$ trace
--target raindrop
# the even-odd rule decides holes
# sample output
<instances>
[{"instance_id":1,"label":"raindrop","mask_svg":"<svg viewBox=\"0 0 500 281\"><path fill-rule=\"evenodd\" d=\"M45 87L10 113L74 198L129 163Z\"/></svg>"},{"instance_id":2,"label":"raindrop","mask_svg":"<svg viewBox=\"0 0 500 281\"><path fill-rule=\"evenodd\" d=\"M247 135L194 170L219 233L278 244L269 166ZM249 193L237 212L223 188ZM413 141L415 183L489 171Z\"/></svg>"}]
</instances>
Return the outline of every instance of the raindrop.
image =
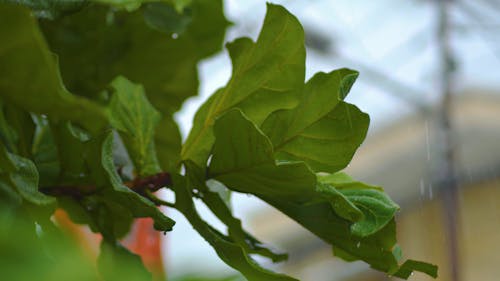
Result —
<instances>
[{"instance_id":1,"label":"raindrop","mask_svg":"<svg viewBox=\"0 0 500 281\"><path fill-rule=\"evenodd\" d=\"M432 199L433 199L433 188L432 184L429 184L429 198Z\"/></svg>"},{"instance_id":2,"label":"raindrop","mask_svg":"<svg viewBox=\"0 0 500 281\"><path fill-rule=\"evenodd\" d=\"M171 35L172 39L177 39L178 38L178 34L176 33L174 33Z\"/></svg>"},{"instance_id":3,"label":"raindrop","mask_svg":"<svg viewBox=\"0 0 500 281\"><path fill-rule=\"evenodd\" d=\"M426 144L427 160L428 161L430 161L430 147L429 134L429 130L428 121L426 121L425 124L425 132Z\"/></svg>"},{"instance_id":4,"label":"raindrop","mask_svg":"<svg viewBox=\"0 0 500 281\"><path fill-rule=\"evenodd\" d=\"M420 181L420 194L421 196L425 195L425 188L424 181L422 178Z\"/></svg>"},{"instance_id":5,"label":"raindrop","mask_svg":"<svg viewBox=\"0 0 500 281\"><path fill-rule=\"evenodd\" d=\"M361 244L359 241L356 245L357 248L359 248Z\"/></svg>"}]
</instances>

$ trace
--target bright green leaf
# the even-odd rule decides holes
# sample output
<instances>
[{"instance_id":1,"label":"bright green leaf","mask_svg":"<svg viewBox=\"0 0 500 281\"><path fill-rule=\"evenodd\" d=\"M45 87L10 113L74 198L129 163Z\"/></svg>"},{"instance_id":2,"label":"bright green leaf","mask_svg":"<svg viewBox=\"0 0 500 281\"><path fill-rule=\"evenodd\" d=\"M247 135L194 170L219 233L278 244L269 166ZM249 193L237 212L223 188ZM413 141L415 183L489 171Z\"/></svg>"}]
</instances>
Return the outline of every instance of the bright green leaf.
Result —
<instances>
[{"instance_id":1,"label":"bright green leaf","mask_svg":"<svg viewBox=\"0 0 500 281\"><path fill-rule=\"evenodd\" d=\"M284 110L276 111L268 117L262 126L262 130L268 135L272 142L278 159L297 161L305 161L314 171L335 172L347 166L358 147L365 138L369 123L369 117L355 106L341 101L348 93L358 74L357 72L347 69L340 69L327 73L318 73L306 83L301 101L297 107L291 110Z\"/></svg>"},{"instance_id":2,"label":"bright green leaf","mask_svg":"<svg viewBox=\"0 0 500 281\"><path fill-rule=\"evenodd\" d=\"M306 201L314 195L316 182L316 177L312 172L303 162L289 163L275 163L272 146L268 138L248 119L237 109L233 109L219 118L215 124L214 130L216 139L209 171L209 176L223 183L231 189L236 191L258 195L275 196L281 198L289 198L297 201L301 200Z\"/></svg>"},{"instance_id":3,"label":"bright green leaf","mask_svg":"<svg viewBox=\"0 0 500 281\"><path fill-rule=\"evenodd\" d=\"M317 178L324 187L326 184L328 190L335 190L339 193L353 205L362 212L362 218L352 220L356 222L351 226L352 234L363 237L373 234L382 228L393 219L395 213L399 210L399 206L395 203L378 187L368 185L354 180L344 173L337 173L330 175L321 175ZM342 206L333 207L339 215L345 218L341 213L352 211L352 208L345 203ZM334 200L333 206L337 202L344 202L343 200ZM340 207L347 206L344 208Z\"/></svg>"},{"instance_id":4,"label":"bright green leaf","mask_svg":"<svg viewBox=\"0 0 500 281\"><path fill-rule=\"evenodd\" d=\"M297 19L282 7L268 4L268 11L260 35L255 43L248 38L241 38L227 45L233 64L232 77L226 86L214 94L200 109L196 115L191 132L182 149L182 160L190 159L199 165L205 164L214 141L213 132L213 126L217 117L233 107L238 107L253 121L257 124L261 124L270 113L279 109L295 107L303 85L305 69L305 54L303 29Z\"/></svg>"}]
</instances>

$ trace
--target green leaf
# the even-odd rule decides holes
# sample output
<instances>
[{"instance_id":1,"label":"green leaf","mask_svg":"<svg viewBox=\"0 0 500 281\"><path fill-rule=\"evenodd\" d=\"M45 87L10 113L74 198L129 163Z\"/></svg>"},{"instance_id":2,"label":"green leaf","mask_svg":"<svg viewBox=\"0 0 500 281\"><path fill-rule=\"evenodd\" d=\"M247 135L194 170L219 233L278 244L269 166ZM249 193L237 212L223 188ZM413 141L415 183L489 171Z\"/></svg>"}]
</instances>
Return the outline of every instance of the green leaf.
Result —
<instances>
[{"instance_id":1,"label":"green leaf","mask_svg":"<svg viewBox=\"0 0 500 281\"><path fill-rule=\"evenodd\" d=\"M268 117L262 126L262 130L268 135L274 146L276 157L283 160L304 161L315 171L336 172L347 166L355 152L366 136L369 123L369 117L355 106L341 101L348 93L358 74L357 72L347 69L340 69L327 73L318 73L306 83L299 105L295 109L276 111Z\"/></svg>"},{"instance_id":2,"label":"green leaf","mask_svg":"<svg viewBox=\"0 0 500 281\"><path fill-rule=\"evenodd\" d=\"M306 201L311 199L315 193L316 177L308 167L303 162L289 163L276 163L273 156L272 146L268 138L248 119L237 109L233 109L219 118L215 124L214 130L216 139L209 171L209 176L223 183L231 189L236 191L258 195L274 196L292 199L298 201Z\"/></svg>"},{"instance_id":3,"label":"green leaf","mask_svg":"<svg viewBox=\"0 0 500 281\"><path fill-rule=\"evenodd\" d=\"M197 66L199 60L213 54L221 48L226 28L228 24L223 13L221 0L193 0L190 6L191 21L182 34L176 39L150 27L146 22L148 18L147 6L143 14L141 10L130 13L110 10L105 7L93 6L54 21L41 21L41 26L52 50L58 55L63 79L68 89L79 95L97 98L116 76L121 75L144 86L148 100L164 115L156 130L155 139L159 162L164 170L177 171L180 157L181 137L178 128L171 115L177 110L185 99L196 94L198 89Z\"/></svg>"},{"instance_id":4,"label":"green leaf","mask_svg":"<svg viewBox=\"0 0 500 281\"><path fill-rule=\"evenodd\" d=\"M354 235L365 237L378 231L394 218L395 213L399 210L399 206L394 203L386 194L378 190L364 189L344 189L339 191L351 202L363 212L364 216L362 220L358 221L351 226L351 230Z\"/></svg>"},{"instance_id":5,"label":"green leaf","mask_svg":"<svg viewBox=\"0 0 500 281\"><path fill-rule=\"evenodd\" d=\"M419 271L427 274L432 277L437 278L438 274L437 273L437 267L438 266L427 263L413 260L408 260L403 263L403 264L399 269L394 275L394 276L399 277L404 279L408 279L411 275L413 271Z\"/></svg>"},{"instance_id":6,"label":"green leaf","mask_svg":"<svg viewBox=\"0 0 500 281\"><path fill-rule=\"evenodd\" d=\"M0 4L3 3L11 3L19 5L23 5L31 9L34 13L36 17L40 18L44 18L53 19L82 8L89 3L85 0L70 0L72 1L64 0L0 0Z\"/></svg>"},{"instance_id":7,"label":"green leaf","mask_svg":"<svg viewBox=\"0 0 500 281\"><path fill-rule=\"evenodd\" d=\"M128 210L134 217L153 217L155 229L162 231L170 231L175 223L175 222L166 216L149 200L125 186L122 181L117 172L113 160L113 135L111 132L95 140L90 142L87 162L89 166L96 183L100 189L98 195L106 202L114 202L126 211Z\"/></svg>"},{"instance_id":8,"label":"green leaf","mask_svg":"<svg viewBox=\"0 0 500 281\"><path fill-rule=\"evenodd\" d=\"M115 8L120 9L124 9L128 11L133 11L138 9L142 5L153 2L157 2L163 4L168 3L174 6L177 11L182 11L185 7L189 5L191 1L189 0L90 0L93 2L109 5Z\"/></svg>"},{"instance_id":9,"label":"green leaf","mask_svg":"<svg viewBox=\"0 0 500 281\"><path fill-rule=\"evenodd\" d=\"M253 121L257 124L261 124L270 113L278 109L291 108L297 105L299 95L303 85L305 69L305 54L303 29L297 19L280 6L268 4L268 9L260 35L255 43L248 38L241 38L227 45L233 64L232 77L226 86L215 93L200 109L196 114L192 129L182 149L182 160L190 159L199 165L205 165L209 152L214 141L213 130L213 125L217 117L233 107L238 107Z\"/></svg>"},{"instance_id":10,"label":"green leaf","mask_svg":"<svg viewBox=\"0 0 500 281\"><path fill-rule=\"evenodd\" d=\"M0 101L0 138L1 142L5 145L8 151L17 152L17 147L16 143L19 139L19 137L15 129L13 128L12 127L10 123L7 119L5 112L6 111L8 107L4 105L4 103Z\"/></svg>"},{"instance_id":11,"label":"green leaf","mask_svg":"<svg viewBox=\"0 0 500 281\"><path fill-rule=\"evenodd\" d=\"M6 4L0 4L0 36L6 44L0 45L0 94L6 102L12 103L27 111L49 115L53 118L73 121L92 132L101 130L107 123L107 112L101 107L86 99L72 95L64 87L60 78L56 59L49 51L43 37L38 28L36 21L27 9L21 6Z\"/></svg>"},{"instance_id":12,"label":"green leaf","mask_svg":"<svg viewBox=\"0 0 500 281\"><path fill-rule=\"evenodd\" d=\"M3 178L21 195L23 199L37 206L46 207L52 210L55 206L55 198L46 195L38 191L38 172L32 161L17 155L7 152L3 144L0 144L0 163L1 177Z\"/></svg>"},{"instance_id":13,"label":"green leaf","mask_svg":"<svg viewBox=\"0 0 500 281\"><path fill-rule=\"evenodd\" d=\"M71 150L71 147L58 147L54 138L54 134L58 134L56 130L53 134L48 120L42 116L34 114L33 119L36 126L32 149L33 157L34 162L40 175L40 186L49 186L56 185L59 181L59 177L61 174L61 166L59 156L59 152L63 149ZM74 148L78 150L78 147Z\"/></svg>"},{"instance_id":14,"label":"green leaf","mask_svg":"<svg viewBox=\"0 0 500 281\"><path fill-rule=\"evenodd\" d=\"M144 266L142 262L141 257L132 253L118 243L114 243L110 241L103 241L101 244L101 252L98 261L98 267L101 274L105 281L120 281L124 280L139 281L152 280L151 274Z\"/></svg>"},{"instance_id":15,"label":"green leaf","mask_svg":"<svg viewBox=\"0 0 500 281\"><path fill-rule=\"evenodd\" d=\"M180 13L173 7L164 3L151 3L146 5L144 9L144 18L147 24L151 27L170 35L175 33L177 36L185 31L191 22L192 18L189 10Z\"/></svg>"},{"instance_id":16,"label":"green leaf","mask_svg":"<svg viewBox=\"0 0 500 281\"><path fill-rule=\"evenodd\" d=\"M110 102L110 117L112 126L118 129L134 165L139 176L143 177L155 174L161 171L156 154L154 138L155 133L155 129L161 118L160 114L150 103L147 99L142 86L131 82L123 77L119 76L112 81L111 87L115 90Z\"/></svg>"},{"instance_id":17,"label":"green leaf","mask_svg":"<svg viewBox=\"0 0 500 281\"><path fill-rule=\"evenodd\" d=\"M173 187L176 197L176 201L175 206L186 218L197 232L212 246L218 255L226 264L239 271L250 281L259 281L263 280L276 281L291 281L296 279L280 274L274 273L259 266L245 251L242 247L235 243L202 220L195 209L190 191L195 187L191 181L181 176L175 175L173 178Z\"/></svg>"},{"instance_id":18,"label":"green leaf","mask_svg":"<svg viewBox=\"0 0 500 281\"><path fill-rule=\"evenodd\" d=\"M228 235L230 239L244 249L248 254L257 254L261 256L270 258L274 262L282 261L287 259L288 255L281 253L277 253L268 248L261 242L243 229L241 221L233 216L229 204L221 194L226 194L228 189L223 184L212 179L205 182L205 172L193 162L188 160L184 163L186 170L186 172L196 188L202 193L201 199L212 212L216 215L218 219L226 225L228 230ZM217 190L214 191L214 186L217 186ZM222 189L226 191L223 192L219 191Z\"/></svg>"},{"instance_id":19,"label":"green leaf","mask_svg":"<svg viewBox=\"0 0 500 281\"><path fill-rule=\"evenodd\" d=\"M9 107L0 101L0 138L6 146L8 150L21 156L28 158L32 157L32 144L34 136L35 126L30 114L13 105L9 104Z\"/></svg>"},{"instance_id":20,"label":"green leaf","mask_svg":"<svg viewBox=\"0 0 500 281\"><path fill-rule=\"evenodd\" d=\"M85 183L92 184L87 180L88 173L84 157L82 157L84 153L84 143L90 139L90 136L83 131L74 126L69 122L50 122L50 128L52 133L52 137L54 141L53 145L57 148L57 159L58 157L60 167L57 179L57 184L65 183L70 184L81 185Z\"/></svg>"},{"instance_id":21,"label":"green leaf","mask_svg":"<svg viewBox=\"0 0 500 281\"><path fill-rule=\"evenodd\" d=\"M171 116L163 116L156 128L155 135L155 143L156 153L161 169L164 171L174 172L179 170L180 154L182 144L180 132L176 122L175 122Z\"/></svg>"},{"instance_id":22,"label":"green leaf","mask_svg":"<svg viewBox=\"0 0 500 281\"><path fill-rule=\"evenodd\" d=\"M319 182L330 187L331 191L335 189L339 193L353 205L362 212L362 218L354 219L355 223L351 226L352 234L363 237L373 234L381 229L392 220L395 214L399 210L399 206L395 203L384 193L380 187L371 186L354 180L344 173L335 173L337 174L318 176ZM334 208L339 215L345 218L341 213L352 209L352 205L346 208ZM342 200L332 202L343 202Z\"/></svg>"},{"instance_id":23,"label":"green leaf","mask_svg":"<svg viewBox=\"0 0 500 281\"><path fill-rule=\"evenodd\" d=\"M309 204L298 204L274 197L268 196L261 196L262 199L282 212L297 222L323 240L333 246L334 254L349 261L362 260L371 265L372 267L385 272L391 272L398 269L397 258L393 255L392 250L396 242L395 235L395 225L393 221L389 223L382 229L373 235L365 237L358 237L353 235L351 231L351 222L342 218L334 212L330 203L326 201Z\"/></svg>"},{"instance_id":24,"label":"green leaf","mask_svg":"<svg viewBox=\"0 0 500 281\"><path fill-rule=\"evenodd\" d=\"M52 50L59 56L62 77L69 90L79 95L95 97L117 76L121 75L132 81L143 85L150 101L164 115L170 114L177 110L185 99L197 93L198 83L196 65L200 59L209 55L220 49L227 24L222 11L222 2L210 0L195 0L190 7L192 11L192 22L186 27L186 31L176 39L165 35L165 33L151 28L145 21L141 9L131 13L120 11L111 12L108 8L100 6L92 6L66 17L53 21L41 21L42 29Z\"/></svg>"},{"instance_id":25,"label":"green leaf","mask_svg":"<svg viewBox=\"0 0 500 281\"><path fill-rule=\"evenodd\" d=\"M229 188L236 191L254 194L278 209L333 246L337 255L348 260L363 260L376 269L390 273L398 270L398 258L393 251L396 242L395 233L394 214L398 208L379 188L356 182L343 173L331 175L318 175L319 182L304 162L275 162L272 145L268 138L238 109L233 109L218 118L214 126L215 140L208 176L223 183Z\"/></svg>"},{"instance_id":26,"label":"green leaf","mask_svg":"<svg viewBox=\"0 0 500 281\"><path fill-rule=\"evenodd\" d=\"M322 198L326 199L331 205L336 214L345 219L355 222L362 220L364 217L363 213L358 207L339 191L334 187L330 185L318 182L316 189L318 193L320 193Z\"/></svg>"}]
</instances>

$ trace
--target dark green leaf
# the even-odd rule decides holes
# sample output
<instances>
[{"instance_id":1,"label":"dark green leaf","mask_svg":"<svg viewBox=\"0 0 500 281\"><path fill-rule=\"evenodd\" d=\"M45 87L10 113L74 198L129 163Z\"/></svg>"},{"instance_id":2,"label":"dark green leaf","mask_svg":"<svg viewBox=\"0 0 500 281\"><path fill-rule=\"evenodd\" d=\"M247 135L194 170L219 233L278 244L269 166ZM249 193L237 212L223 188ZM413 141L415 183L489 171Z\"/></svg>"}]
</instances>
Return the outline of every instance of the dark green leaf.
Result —
<instances>
[{"instance_id":1,"label":"dark green leaf","mask_svg":"<svg viewBox=\"0 0 500 281\"><path fill-rule=\"evenodd\" d=\"M66 86L73 92L80 95L96 97L116 76L121 75L144 86L149 99L162 114L170 114L178 109L183 101L188 97L196 94L198 85L196 66L198 60L220 49L227 24L222 12L222 1L204 0L195 0L192 5L193 21L177 39L172 38L164 33L151 28L145 23L142 11L130 13L117 11L113 13L105 7L92 6L56 21L42 21L41 26L52 50L59 56L62 76ZM204 40L210 38L209 42Z\"/></svg>"},{"instance_id":2,"label":"dark green leaf","mask_svg":"<svg viewBox=\"0 0 500 281\"><path fill-rule=\"evenodd\" d=\"M59 174L57 180L57 184L65 183L70 184L81 185L87 182L88 171L87 171L84 157L82 157L84 153L84 142L89 140L90 136L75 127L69 122L51 122L50 125L51 130L54 141L53 145L57 147L57 155L60 166Z\"/></svg>"},{"instance_id":3,"label":"dark green leaf","mask_svg":"<svg viewBox=\"0 0 500 281\"><path fill-rule=\"evenodd\" d=\"M179 166L181 146L181 137L177 123L173 120L171 116L163 116L156 128L155 135L155 141L156 153L161 167L163 171L167 171L174 172L178 170Z\"/></svg>"},{"instance_id":4,"label":"dark green leaf","mask_svg":"<svg viewBox=\"0 0 500 281\"><path fill-rule=\"evenodd\" d=\"M268 4L268 11L260 35L255 43L248 38L241 38L227 45L233 64L232 76L226 87L220 90L202 106L196 115L192 129L182 149L182 160L190 159L199 165L205 165L209 152L214 141L213 130L213 125L217 117L226 111L234 107L238 107L252 120L259 125L273 111L285 108L291 108L297 105L299 95L304 82L305 64L305 54L303 29L297 19L280 6Z\"/></svg>"},{"instance_id":5,"label":"dark green leaf","mask_svg":"<svg viewBox=\"0 0 500 281\"><path fill-rule=\"evenodd\" d=\"M0 0L0 4L3 3L12 3L25 6L33 10L36 17L43 18L53 19L63 15L69 13L73 12L82 8L89 3L87 0L70 0L72 1L64 0Z\"/></svg>"},{"instance_id":6,"label":"dark green leaf","mask_svg":"<svg viewBox=\"0 0 500 281\"><path fill-rule=\"evenodd\" d=\"M189 10L179 13L173 6L162 3L150 3L145 6L144 11L144 17L147 24L156 29L170 35L175 33L177 36L185 31L192 20L192 18Z\"/></svg>"},{"instance_id":7,"label":"dark green leaf","mask_svg":"<svg viewBox=\"0 0 500 281\"><path fill-rule=\"evenodd\" d=\"M5 44L0 45L0 94L6 102L12 103L27 111L49 115L55 119L71 120L81 125L90 131L98 131L105 126L107 118L104 109L88 100L71 94L63 87L55 57L48 50L43 37L38 28L36 21L31 15L29 10L20 6L5 4L0 4L0 36Z\"/></svg>"},{"instance_id":8,"label":"dark green leaf","mask_svg":"<svg viewBox=\"0 0 500 281\"><path fill-rule=\"evenodd\" d=\"M61 166L58 152L59 153L63 147L57 147L56 142L52 133L49 122L47 119L39 115L32 115L36 125L35 134L32 148L33 160L40 175L40 186L45 186L56 185L59 181L59 177L61 174ZM72 149L69 147L64 147L64 149Z\"/></svg>"},{"instance_id":9,"label":"dark green leaf","mask_svg":"<svg viewBox=\"0 0 500 281\"><path fill-rule=\"evenodd\" d=\"M110 117L112 126L118 129L134 165L136 169L137 174L141 177L152 175L161 172L156 154L154 138L155 133L155 129L161 118L160 114L150 103L147 99L142 86L133 83L123 77L119 76L112 81L111 87L115 90L110 102Z\"/></svg>"},{"instance_id":10,"label":"dark green leaf","mask_svg":"<svg viewBox=\"0 0 500 281\"><path fill-rule=\"evenodd\" d=\"M133 11L139 8L142 4L153 2L168 3L172 5L179 11L180 11L189 4L190 4L191 0L92 0L90 1L109 5L115 8L124 9L128 11Z\"/></svg>"},{"instance_id":11,"label":"dark green leaf","mask_svg":"<svg viewBox=\"0 0 500 281\"><path fill-rule=\"evenodd\" d=\"M37 206L46 207L52 210L55 206L55 198L46 195L38 191L38 172L34 164L30 160L14 154L7 152L4 146L0 143L0 165L1 175L23 198L25 200Z\"/></svg>"},{"instance_id":12,"label":"dark green leaf","mask_svg":"<svg viewBox=\"0 0 500 281\"><path fill-rule=\"evenodd\" d=\"M152 202L125 186L117 173L116 168L113 162L113 133L108 133L99 139L92 141L90 145L87 162L90 167L92 174L97 185L101 188L98 194L104 202L115 202L118 206L122 206L126 212L127 210L135 217L153 217L155 229L162 231L170 231L175 223L175 222L163 214ZM108 209L114 206L107 206Z\"/></svg>"},{"instance_id":13,"label":"dark green leaf","mask_svg":"<svg viewBox=\"0 0 500 281\"><path fill-rule=\"evenodd\" d=\"M419 271L427 274L435 278L438 276L437 271L437 267L438 266L427 263L413 260L408 260L403 263L399 269L394 275L394 276L406 279L410 277L413 271Z\"/></svg>"}]
</instances>

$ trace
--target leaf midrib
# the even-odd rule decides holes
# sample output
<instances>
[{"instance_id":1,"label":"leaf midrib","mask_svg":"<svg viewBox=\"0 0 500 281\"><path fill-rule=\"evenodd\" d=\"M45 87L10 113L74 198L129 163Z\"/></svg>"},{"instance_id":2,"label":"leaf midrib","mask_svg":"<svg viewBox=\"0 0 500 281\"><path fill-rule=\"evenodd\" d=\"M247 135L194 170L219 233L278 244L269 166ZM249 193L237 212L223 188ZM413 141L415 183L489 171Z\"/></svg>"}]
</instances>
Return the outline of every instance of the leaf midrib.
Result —
<instances>
[{"instance_id":1,"label":"leaf midrib","mask_svg":"<svg viewBox=\"0 0 500 281\"><path fill-rule=\"evenodd\" d=\"M252 67L261 61L262 58L256 62L250 65L248 65L251 58L256 49L256 44L257 43L253 42L250 55L247 54L243 70L236 72L234 77L230 81L227 87L219 94L220 98L218 98L210 108L209 112L207 113L207 117L202 128L196 136L193 142L185 150L184 156L189 155L188 151L189 151L199 143L202 138L201 138L211 126L214 120L215 116L225 109L220 109L221 106L228 97L227 93L233 86L236 80ZM278 41L283 35L290 21L290 17L287 17L282 29L271 45L272 46L276 45ZM256 92L250 92L247 96L243 97L238 101L233 104L238 104ZM269 81L269 79L264 79L261 84L257 87L262 89L262 85ZM281 66L285 64L289 60L285 60ZM296 49L292 53L296 54ZM300 49L300 45L299 45L297 49Z\"/></svg>"}]
</instances>

